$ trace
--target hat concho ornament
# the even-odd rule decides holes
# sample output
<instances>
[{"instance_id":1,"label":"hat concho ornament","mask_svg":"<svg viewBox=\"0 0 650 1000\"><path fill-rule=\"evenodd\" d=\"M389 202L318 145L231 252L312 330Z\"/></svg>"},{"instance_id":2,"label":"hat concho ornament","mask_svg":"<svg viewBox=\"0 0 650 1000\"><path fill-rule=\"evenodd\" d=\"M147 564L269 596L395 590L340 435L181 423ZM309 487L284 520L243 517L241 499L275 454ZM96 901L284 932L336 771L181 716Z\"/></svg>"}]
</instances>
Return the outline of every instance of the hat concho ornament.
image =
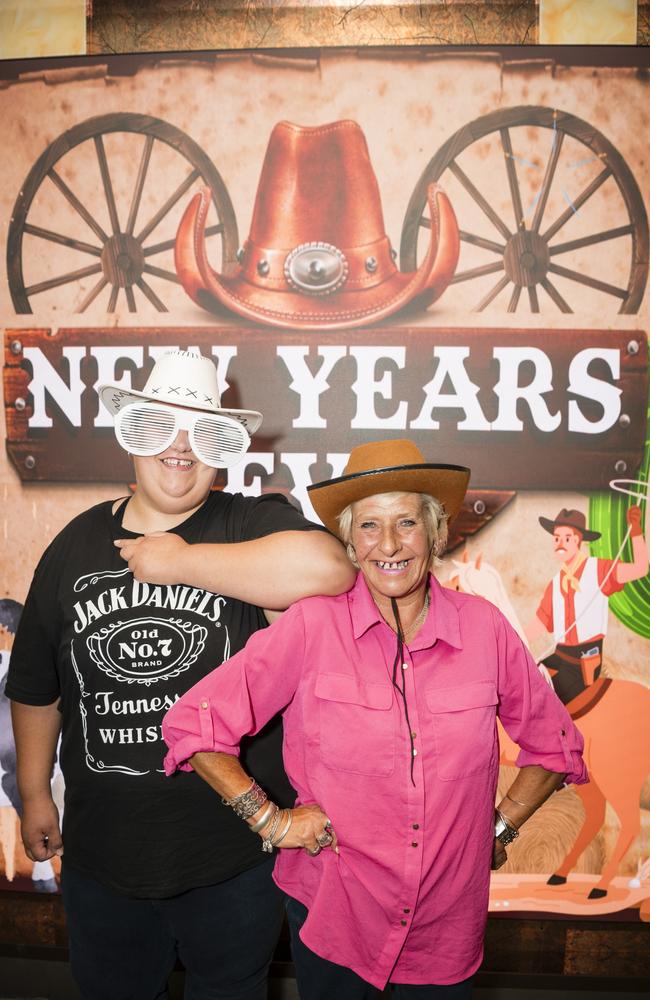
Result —
<instances>
[{"instance_id":1,"label":"hat concho ornament","mask_svg":"<svg viewBox=\"0 0 650 1000\"><path fill-rule=\"evenodd\" d=\"M312 295L329 295L344 285L348 274L348 263L343 252L331 244L320 242L312 242L299 245L287 255L284 265L284 273L288 284L297 291Z\"/></svg>"},{"instance_id":2,"label":"hat concho ornament","mask_svg":"<svg viewBox=\"0 0 650 1000\"><path fill-rule=\"evenodd\" d=\"M442 294L454 275L460 248L458 225L449 199L437 184L430 185L427 194L430 228L428 248L416 272L400 272L385 230L379 190L363 132L356 122L346 120L315 127L303 127L280 121L272 131L261 170L248 238L229 273L217 273L208 262L205 238L206 218L212 201L207 187L194 196L184 212L175 241L175 264L180 281L191 298L206 309L219 312L224 306L235 314L258 323L293 329L338 329L366 325L391 315L410 304L426 308Z\"/></svg>"}]
</instances>

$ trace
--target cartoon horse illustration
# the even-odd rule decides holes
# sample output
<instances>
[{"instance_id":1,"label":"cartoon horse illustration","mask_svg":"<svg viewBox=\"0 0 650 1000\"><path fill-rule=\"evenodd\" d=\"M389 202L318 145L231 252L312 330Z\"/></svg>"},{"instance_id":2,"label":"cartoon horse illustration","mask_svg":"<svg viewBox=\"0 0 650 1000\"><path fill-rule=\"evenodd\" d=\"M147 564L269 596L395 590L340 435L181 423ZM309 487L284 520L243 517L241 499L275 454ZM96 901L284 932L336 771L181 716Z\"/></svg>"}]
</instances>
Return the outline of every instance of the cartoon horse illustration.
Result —
<instances>
[{"instance_id":1,"label":"cartoon horse illustration","mask_svg":"<svg viewBox=\"0 0 650 1000\"><path fill-rule=\"evenodd\" d=\"M622 859L640 832L641 822L639 797L650 768L650 688L633 681L602 678L584 693L584 705L572 711L574 720L585 741L584 757L590 776L590 784L573 786L584 807L584 820L573 845L556 871L548 880L550 885L563 885L582 853L597 835L605 820L606 803L610 804L618 816L620 828L611 856L603 868L600 879L588 894L590 899L599 899L605 895ZM484 597L499 607L525 642L523 630L505 590L498 571L478 557L472 563L465 554L463 561L453 561L455 571L443 585ZM501 763L514 764L518 749L500 726Z\"/></svg>"}]
</instances>

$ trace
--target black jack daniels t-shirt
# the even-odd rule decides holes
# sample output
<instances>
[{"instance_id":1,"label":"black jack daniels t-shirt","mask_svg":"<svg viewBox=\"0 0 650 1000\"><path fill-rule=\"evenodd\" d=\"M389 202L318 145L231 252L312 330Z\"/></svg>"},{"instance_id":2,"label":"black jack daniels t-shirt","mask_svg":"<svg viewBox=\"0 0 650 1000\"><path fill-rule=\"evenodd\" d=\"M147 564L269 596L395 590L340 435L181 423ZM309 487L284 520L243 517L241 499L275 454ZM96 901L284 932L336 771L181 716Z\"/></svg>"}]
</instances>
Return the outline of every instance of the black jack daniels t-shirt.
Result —
<instances>
[{"instance_id":1,"label":"black jack daniels t-shirt","mask_svg":"<svg viewBox=\"0 0 650 1000\"><path fill-rule=\"evenodd\" d=\"M167 779L163 772L164 742L160 733L163 715L188 688L243 647L252 633L267 623L260 608L188 585L162 586L136 582L114 544L115 538L136 536L121 527L122 504L114 516L111 502L103 502L77 517L52 541L36 569L12 650L6 693L9 698L29 705L48 705L60 698L62 717L61 763L66 785L63 833L66 864L127 895L159 899L229 878L263 861L260 840L195 772L180 772ZM262 537L273 532L317 528L278 494L255 498L212 492L201 508L172 530L188 542L235 542ZM278 803L288 805L293 797L281 763L281 721L275 720L242 747L242 765Z\"/></svg>"}]
</instances>

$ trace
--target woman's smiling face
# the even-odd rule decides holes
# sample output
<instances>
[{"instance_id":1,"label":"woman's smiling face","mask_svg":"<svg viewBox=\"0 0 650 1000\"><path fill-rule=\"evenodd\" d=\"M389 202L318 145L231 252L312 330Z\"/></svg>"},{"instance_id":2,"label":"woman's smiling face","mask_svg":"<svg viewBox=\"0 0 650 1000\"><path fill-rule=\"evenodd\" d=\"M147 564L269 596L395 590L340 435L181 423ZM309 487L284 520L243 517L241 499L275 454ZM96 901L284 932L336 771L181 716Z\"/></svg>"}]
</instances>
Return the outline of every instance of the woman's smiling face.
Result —
<instances>
[{"instance_id":1,"label":"woman's smiling face","mask_svg":"<svg viewBox=\"0 0 650 1000\"><path fill-rule=\"evenodd\" d=\"M357 562L375 601L380 607L392 598L400 599L415 593L425 587L431 556L431 545L423 515L420 495L413 493L389 493L375 495L353 503L351 541L355 550Z\"/></svg>"}]
</instances>

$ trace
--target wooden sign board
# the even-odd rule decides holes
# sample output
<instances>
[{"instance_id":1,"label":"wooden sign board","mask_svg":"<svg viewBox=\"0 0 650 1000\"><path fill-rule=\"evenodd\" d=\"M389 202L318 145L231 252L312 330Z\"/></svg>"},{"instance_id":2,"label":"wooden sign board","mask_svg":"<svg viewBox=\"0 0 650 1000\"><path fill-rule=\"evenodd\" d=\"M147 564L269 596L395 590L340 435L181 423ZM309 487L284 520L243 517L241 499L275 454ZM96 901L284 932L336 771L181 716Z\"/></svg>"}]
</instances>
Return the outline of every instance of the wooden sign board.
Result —
<instances>
[{"instance_id":1,"label":"wooden sign board","mask_svg":"<svg viewBox=\"0 0 650 1000\"><path fill-rule=\"evenodd\" d=\"M340 474L351 447L370 439L410 437L430 460L471 466L473 489L498 490L537 489L600 490L612 479L633 475L641 462L646 436L647 382L647 337L639 330L446 329L387 326L331 333L278 331L258 327L224 326L178 329L142 328L118 329L8 330L5 337L4 391L9 456L23 481L127 481L133 476L130 461L114 439L111 419L97 397L97 384L114 383L141 388L155 358L168 349L198 350L215 359L224 405L262 410L264 422L246 459L228 474L228 487L254 493L270 486L292 492L302 501L308 483Z\"/></svg>"}]
</instances>

